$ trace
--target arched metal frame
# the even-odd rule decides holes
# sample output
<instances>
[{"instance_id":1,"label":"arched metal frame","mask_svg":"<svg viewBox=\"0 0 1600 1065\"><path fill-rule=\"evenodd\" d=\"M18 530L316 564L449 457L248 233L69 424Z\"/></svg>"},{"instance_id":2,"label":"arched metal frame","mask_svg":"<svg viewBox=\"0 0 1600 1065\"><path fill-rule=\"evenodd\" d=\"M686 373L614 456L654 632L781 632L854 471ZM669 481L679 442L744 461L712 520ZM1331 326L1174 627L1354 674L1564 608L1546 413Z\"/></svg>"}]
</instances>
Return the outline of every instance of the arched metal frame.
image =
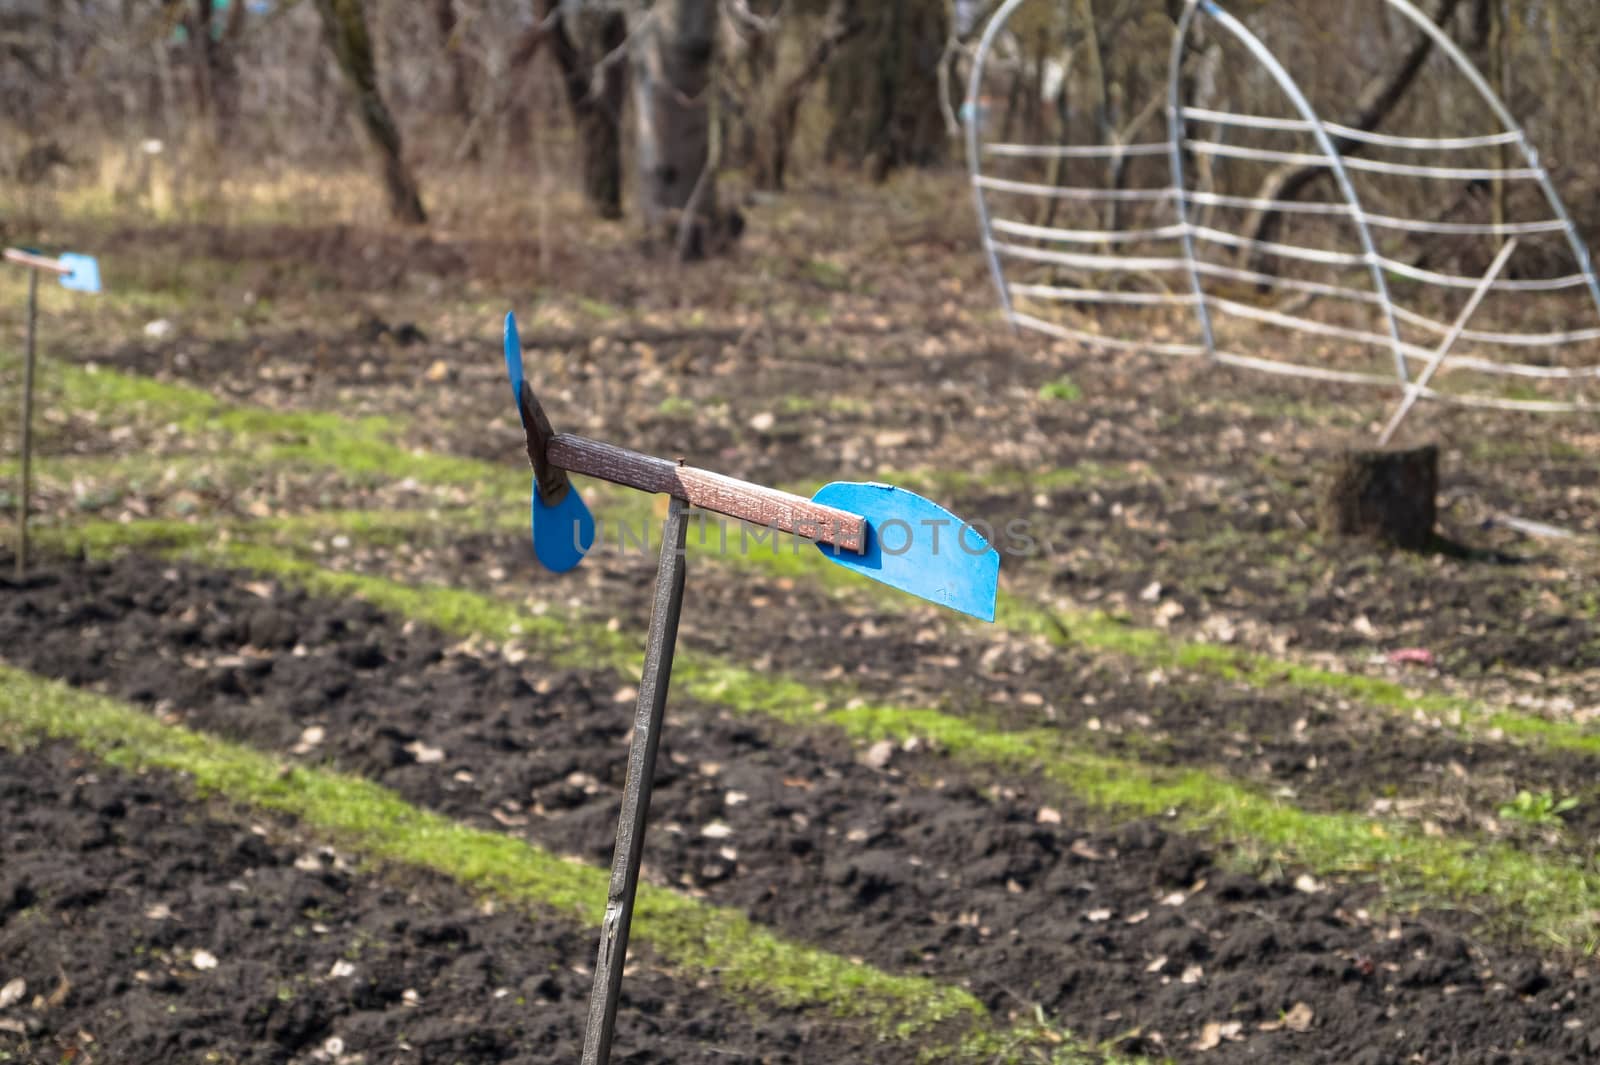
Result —
<instances>
[{"instance_id":1,"label":"arched metal frame","mask_svg":"<svg viewBox=\"0 0 1600 1065\"><path fill-rule=\"evenodd\" d=\"M1440 51L1451 59L1459 72L1464 75L1509 133L1514 134L1515 140L1529 166L1533 170L1549 205L1564 229L1568 242L1587 284L1598 313L1600 313L1600 282L1595 273L1589 248L1578 233L1566 207L1535 150L1528 141L1526 133L1473 63L1448 35L1409 0L1384 0L1387 4L1429 36Z\"/></svg>"},{"instance_id":2,"label":"arched metal frame","mask_svg":"<svg viewBox=\"0 0 1600 1065\"><path fill-rule=\"evenodd\" d=\"M1181 101L1181 66L1183 53L1196 11L1202 11L1241 42L1270 74L1309 127L1323 156L1327 159L1340 193L1350 210L1350 220L1356 230L1388 330L1399 382L1404 385L1409 379L1403 345L1383 269L1356 191L1339 154L1311 105L1289 73L1263 43L1240 22L1211 0L1188 0L1176 28L1168 74L1170 162L1175 204L1180 224L1186 228L1185 245L1188 253L1207 345L1215 353L1206 301L1199 277L1187 207L1182 154L1186 124Z\"/></svg>"},{"instance_id":3,"label":"arched metal frame","mask_svg":"<svg viewBox=\"0 0 1600 1065\"><path fill-rule=\"evenodd\" d=\"M1355 130L1322 121L1288 71L1246 26L1212 0L1187 0L1174 34L1168 69L1168 139L1165 145L1061 146L992 145L990 155L1085 157L1164 153L1168 157L1170 187L1108 193L1117 199L1172 199L1177 226L1123 233L1060 230L992 219L985 189L1067 197L1071 191L991 178L983 173L979 108L985 67L1012 14L1029 0L1005 0L987 25L975 51L967 92L966 129L968 168L986 256L1004 313L1013 325L1106 348L1207 356L1218 362L1271 372L1328 380L1408 388L1410 359L1429 360L1435 353L1403 340L1400 321L1439 335L1451 335L1451 327L1393 303L1385 274L1389 271L1436 288L1473 288L1479 279L1428 271L1378 254L1372 226L1414 232L1508 236L1562 231L1581 272L1564 278L1525 280L1495 279L1490 288L1513 291L1548 291L1584 285L1600 315L1600 288L1588 250L1525 133L1470 60L1441 29L1409 0L1383 1L1426 35L1472 86L1505 129L1500 133L1474 137L1405 137ZM1190 205L1261 206L1248 198L1189 192L1185 187L1184 147L1224 156L1324 165L1330 170L1344 203L1295 203L1293 210L1345 217L1355 228L1363 252L1355 255L1263 242L1194 225ZM996 228L1010 235L1065 241L1117 241L1180 237L1192 294L1184 298L1008 284L1000 251L1036 261L1109 266L1115 257L1056 253L997 242ZM1352 170L1428 178L1505 178L1537 181L1554 217L1546 221L1492 224L1427 222L1366 212L1348 173ZM1181 64L1197 14L1204 14L1244 46L1271 76L1301 117L1280 119L1188 108L1182 99ZM1267 324L1389 349L1395 360L1395 376L1290 363L1217 349L1212 322L1212 307ZM1012 293L1085 303L1187 303L1194 308L1202 345L1140 343L1090 334L1018 312ZM1386 335L1246 306L1206 294L1203 275L1266 283L1376 304L1385 319ZM1365 265L1372 279L1372 293L1315 282L1284 279L1201 261L1196 250L1196 235L1208 240L1331 265ZM1441 151L1516 144L1527 166L1515 169L1428 166L1343 157L1329 135L1392 147ZM1190 118L1313 135L1319 153L1310 155L1184 140ZM1440 365L1494 374L1572 381L1600 378L1600 366L1560 367L1447 354ZM1584 400L1565 402L1442 392L1424 387L1418 394L1462 405L1538 411L1596 411L1600 406ZM1453 334L1481 343L1543 348L1600 339L1600 328L1547 333L1509 333L1457 328ZM1125 258L1119 268L1173 268L1175 260Z\"/></svg>"}]
</instances>

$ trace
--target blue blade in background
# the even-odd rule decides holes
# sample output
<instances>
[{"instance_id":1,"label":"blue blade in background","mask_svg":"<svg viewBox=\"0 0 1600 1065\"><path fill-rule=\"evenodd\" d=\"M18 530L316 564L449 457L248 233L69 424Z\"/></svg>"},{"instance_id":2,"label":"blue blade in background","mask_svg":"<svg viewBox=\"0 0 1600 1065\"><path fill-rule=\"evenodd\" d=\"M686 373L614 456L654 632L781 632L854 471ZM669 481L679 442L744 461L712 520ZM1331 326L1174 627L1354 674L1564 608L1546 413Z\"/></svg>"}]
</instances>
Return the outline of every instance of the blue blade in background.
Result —
<instances>
[{"instance_id":1,"label":"blue blade in background","mask_svg":"<svg viewBox=\"0 0 1600 1065\"><path fill-rule=\"evenodd\" d=\"M101 280L97 260L91 256L66 252L58 257L61 263L70 267L72 272L61 276L60 282L63 287L73 290L98 294L101 290Z\"/></svg>"},{"instance_id":2,"label":"blue blade in background","mask_svg":"<svg viewBox=\"0 0 1600 1065\"><path fill-rule=\"evenodd\" d=\"M878 483L833 482L818 490L812 501L864 516L868 525L867 550L863 555L821 544L817 546L828 560L854 570L871 579L985 621L994 620L1000 560L998 552L973 529L940 505L906 490Z\"/></svg>"},{"instance_id":3,"label":"blue blade in background","mask_svg":"<svg viewBox=\"0 0 1600 1065\"><path fill-rule=\"evenodd\" d=\"M593 518L574 485L570 487L556 506L547 505L538 491L538 482L535 476L530 492L531 528L535 556L547 570L557 573L567 572L576 567L594 543L595 529ZM515 403L526 434L526 419L522 417L521 397L525 381L521 345L514 314L507 313L504 326L504 356Z\"/></svg>"}]
</instances>

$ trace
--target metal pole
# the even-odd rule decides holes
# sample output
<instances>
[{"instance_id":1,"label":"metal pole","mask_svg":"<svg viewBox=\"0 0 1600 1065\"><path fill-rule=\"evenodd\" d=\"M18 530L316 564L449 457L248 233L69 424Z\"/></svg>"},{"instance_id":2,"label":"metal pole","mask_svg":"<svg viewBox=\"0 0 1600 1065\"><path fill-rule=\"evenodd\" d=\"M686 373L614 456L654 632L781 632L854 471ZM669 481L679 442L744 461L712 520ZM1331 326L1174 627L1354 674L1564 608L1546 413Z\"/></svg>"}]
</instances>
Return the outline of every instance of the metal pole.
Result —
<instances>
[{"instance_id":1,"label":"metal pole","mask_svg":"<svg viewBox=\"0 0 1600 1065\"><path fill-rule=\"evenodd\" d=\"M18 508L18 547L16 559L16 574L19 581L24 576L28 559L28 518L30 503L31 473L31 422L33 402L37 308L38 270L30 269L25 326L25 360L21 425L21 481Z\"/></svg>"},{"instance_id":2,"label":"metal pole","mask_svg":"<svg viewBox=\"0 0 1600 1065\"><path fill-rule=\"evenodd\" d=\"M1380 447L1386 447L1401 423L1429 383L1445 357L1461 334L1518 245L1518 238L1512 237L1500 250L1449 331L1431 356L1422 373L1415 381L1405 385L1406 392L1401 403L1381 433L1378 442Z\"/></svg>"},{"instance_id":3,"label":"metal pole","mask_svg":"<svg viewBox=\"0 0 1600 1065\"><path fill-rule=\"evenodd\" d=\"M980 235L992 278L1006 319L1014 335L1018 330L1011 296L997 252L993 244L991 220L984 191L978 180L981 168L981 132L978 115L982 92L982 78L990 52L1014 11L1027 0L1006 0L1005 4L991 16L978 45L969 77L966 103L968 112L966 130L968 174L980 228Z\"/></svg>"},{"instance_id":4,"label":"metal pole","mask_svg":"<svg viewBox=\"0 0 1600 1065\"><path fill-rule=\"evenodd\" d=\"M1399 381L1403 384L1409 381L1410 375L1393 303L1378 252L1361 202L1343 161L1343 156L1335 147L1319 117L1288 71L1268 48L1243 23L1212 0L1191 0L1182 17L1189 20L1196 6L1226 29L1251 52L1268 71L1308 125L1351 212L1349 216L1356 231L1384 317ZM1180 187L1175 190L1181 205L1185 191Z\"/></svg>"},{"instance_id":5,"label":"metal pole","mask_svg":"<svg viewBox=\"0 0 1600 1065\"><path fill-rule=\"evenodd\" d=\"M654 599L614 852L607 904L603 917L581 1065L606 1065L609 1061L653 783L653 774L669 683L686 576L684 502L673 496L663 532Z\"/></svg>"}]
</instances>

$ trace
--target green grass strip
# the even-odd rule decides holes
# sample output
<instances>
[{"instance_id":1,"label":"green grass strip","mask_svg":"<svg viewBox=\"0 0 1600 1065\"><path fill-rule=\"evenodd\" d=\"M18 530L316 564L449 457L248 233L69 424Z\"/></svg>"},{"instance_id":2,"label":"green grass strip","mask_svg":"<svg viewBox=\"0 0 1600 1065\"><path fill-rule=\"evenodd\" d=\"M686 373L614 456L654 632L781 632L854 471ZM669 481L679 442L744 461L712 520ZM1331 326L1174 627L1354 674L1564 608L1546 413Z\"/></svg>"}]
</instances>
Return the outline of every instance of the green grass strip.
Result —
<instances>
[{"instance_id":1,"label":"green grass strip","mask_svg":"<svg viewBox=\"0 0 1600 1065\"><path fill-rule=\"evenodd\" d=\"M264 811L283 814L371 859L436 871L470 887L516 903L556 911L597 929L604 913L609 871L562 857L516 838L472 828L414 806L379 784L331 770L283 764L265 753L159 720L125 704L0 664L0 722L28 737L63 739L122 770L185 773L197 790ZM820 1010L866 1021L882 1039L956 1041L927 1052L946 1061L964 1045L970 1050L1018 1042L1017 1034L996 1028L986 1010L969 992L917 977L898 976L772 935L739 912L698 901L668 888L641 883L632 936L686 973L712 975L725 990L791 1008ZM1073 1043L1056 1046L1059 1062L1108 1061L1108 1057Z\"/></svg>"},{"instance_id":2,"label":"green grass strip","mask_svg":"<svg viewBox=\"0 0 1600 1065\"><path fill-rule=\"evenodd\" d=\"M1298 691L1346 699L1400 716L1426 715L1479 739L1497 729L1510 738L1549 749L1600 755L1600 733L1588 726L1511 709L1491 707L1472 699L1440 693L1413 693L1394 681L1362 674L1343 672L1204 641L1182 639L1153 628L1135 625L1098 611L1050 608L1002 588L998 594L995 624L1013 633L1041 636L1058 645L1129 658L1141 664L1221 679L1265 691ZM886 610L904 610L911 601L902 593L862 580L854 573L827 563L814 549L781 536L776 543L739 551L738 530L729 528L729 551L697 548L691 535L691 551L713 561L735 559L764 573L817 584L836 594L868 597ZM637 529L650 519L649 500L635 495L633 500L622 498L603 511L603 519ZM902 483L916 484L916 474L906 474ZM509 524L522 525L520 514Z\"/></svg>"},{"instance_id":3,"label":"green grass strip","mask_svg":"<svg viewBox=\"0 0 1600 1065\"><path fill-rule=\"evenodd\" d=\"M396 443L405 430L405 422L381 416L353 418L337 413L310 411L280 411L223 401L205 390L134 374L49 360L41 363L40 399L63 404L79 412L91 412L115 424L174 425L185 435L221 434L228 446L262 469L276 462L335 469L353 477L413 478L420 483L493 488L503 495L526 490L529 478L510 466L410 449ZM134 457L134 469L146 468Z\"/></svg>"},{"instance_id":4,"label":"green grass strip","mask_svg":"<svg viewBox=\"0 0 1600 1065\"><path fill-rule=\"evenodd\" d=\"M384 418L347 419L339 415L314 412L283 412L223 403L203 390L114 371L55 364L61 386L79 406L157 422L173 422L194 431L221 430L246 452L251 441L267 441L249 459L260 469L278 463L334 468L354 478L410 477L422 484L473 487L484 504L519 505L528 490L528 475L510 466L408 450L390 441L403 430L400 424ZM1059 644L1127 657L1148 665L1211 676L1263 690L1286 689L1351 699L1378 710L1438 718L1475 737L1496 730L1516 740L1553 749L1600 755L1600 734L1581 725L1440 693L1415 694L1387 679L1329 669L1208 642L1177 638L1156 629L1124 623L1098 611L1053 609L1002 589L995 622L1013 632L1041 635ZM780 538L775 550L701 552L717 561L735 558L770 574L823 582L832 591L868 594L888 609L904 609L905 596L861 580ZM916 490L963 493L990 481L1013 487L1076 484L1077 472L1029 474L1014 470L987 476L933 471L885 471L881 475ZM637 530L650 520L649 500L605 485L587 485L584 494L605 520ZM132 455L129 468L148 473L148 459ZM507 525L523 521L521 511L506 516Z\"/></svg>"},{"instance_id":5,"label":"green grass strip","mask_svg":"<svg viewBox=\"0 0 1600 1065\"><path fill-rule=\"evenodd\" d=\"M1330 669L1203 641L1187 640L1096 611L1049 608L1001 588L997 601L996 623L1010 632L1041 636L1059 645L1128 658L1145 665L1219 679L1265 691L1297 691L1348 699L1398 716L1434 718L1468 736L1486 740L1494 730L1511 739L1551 750L1600 755L1600 735L1592 727L1440 693L1415 693L1388 679ZM837 595L866 596L887 610L904 610L909 602L903 594L861 580L855 574L829 564L810 546L783 535L742 550L738 527L728 528L728 550L720 549L717 532L710 532L703 546L691 532L690 547L693 556L724 565L732 558L767 575L806 581ZM340 532L376 546L425 533L439 521L436 512L337 511L250 522L218 522L242 536L309 537ZM525 528L526 478L518 472L467 459L454 459L470 482L479 485L484 508L451 511L458 534L469 522L480 531L515 531ZM42 542L95 551L152 542L204 538L199 525L182 532L182 522L160 520L122 524L93 522L56 534L44 527L36 534ZM608 544L615 545L619 526L635 532L652 524L650 498L604 485L585 487ZM901 479L916 484L920 475L908 470Z\"/></svg>"},{"instance_id":6,"label":"green grass strip","mask_svg":"<svg viewBox=\"0 0 1600 1065\"><path fill-rule=\"evenodd\" d=\"M1374 879L1399 897L1434 906L1482 905L1496 924L1521 935L1547 939L1566 949L1595 950L1600 909L1600 871L1573 858L1527 852L1499 840L1428 836L1410 822L1342 812L1309 812L1208 770L1157 768L1132 760L1083 751L1070 733L1047 729L1005 731L974 719L927 708L862 703L846 685L818 686L723 660L692 648L679 648L674 665L673 690L701 702L799 727L833 726L863 746L882 739L931 741L955 758L982 772L1041 774L1076 800L1117 815L1159 816L1175 811L1180 826L1239 848L1250 857L1286 861L1321 875L1355 875ZM256 570L328 597L359 596L385 610L429 624L454 635L527 642L549 663L569 667L609 667L625 680L636 677L642 656L637 634L617 632L574 615L536 614L492 597L459 588L408 585L377 576L331 571L282 548L236 541L190 541L190 552L218 564Z\"/></svg>"}]
</instances>

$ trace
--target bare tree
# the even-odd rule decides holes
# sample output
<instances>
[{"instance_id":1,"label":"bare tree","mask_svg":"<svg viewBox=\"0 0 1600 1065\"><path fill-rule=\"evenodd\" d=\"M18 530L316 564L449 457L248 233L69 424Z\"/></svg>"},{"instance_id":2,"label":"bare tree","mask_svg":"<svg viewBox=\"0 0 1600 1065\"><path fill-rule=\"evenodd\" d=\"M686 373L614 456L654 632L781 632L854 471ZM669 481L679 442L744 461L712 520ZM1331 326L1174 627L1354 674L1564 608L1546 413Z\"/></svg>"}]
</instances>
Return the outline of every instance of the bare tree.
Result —
<instances>
[{"instance_id":1,"label":"bare tree","mask_svg":"<svg viewBox=\"0 0 1600 1065\"><path fill-rule=\"evenodd\" d=\"M586 201L599 217L615 219L622 216L622 166L621 121L627 82L627 68L622 56L629 39L626 20L621 11L566 5L559 0L538 0L537 9L542 22L555 19L546 37L561 72L564 89L577 130L582 162L582 185Z\"/></svg>"},{"instance_id":2,"label":"bare tree","mask_svg":"<svg viewBox=\"0 0 1600 1065\"><path fill-rule=\"evenodd\" d=\"M469 89L465 55L461 43L461 28L453 0L433 0L434 19L448 67L448 86L450 111L463 121L469 121L473 114L471 96Z\"/></svg>"},{"instance_id":3,"label":"bare tree","mask_svg":"<svg viewBox=\"0 0 1600 1065\"><path fill-rule=\"evenodd\" d=\"M199 113L208 127L213 143L224 144L237 121L239 97L238 70L235 48L244 26L245 2L233 3L224 13L219 12L215 0L192 0L180 19L188 42L193 95Z\"/></svg>"},{"instance_id":4,"label":"bare tree","mask_svg":"<svg viewBox=\"0 0 1600 1065\"><path fill-rule=\"evenodd\" d=\"M326 41L344 77L357 109L358 116L379 162L391 216L397 221L407 224L424 224L426 217L417 184L404 160L400 132L379 90L374 52L362 0L315 0L322 19Z\"/></svg>"},{"instance_id":5,"label":"bare tree","mask_svg":"<svg viewBox=\"0 0 1600 1065\"><path fill-rule=\"evenodd\" d=\"M719 16L717 0L658 0L639 16L632 33L633 84L637 130L637 162L640 178L640 199L647 231L653 239L672 238L680 260L698 259L722 249L737 234L742 223L736 214L719 215L716 198L716 159L711 89Z\"/></svg>"},{"instance_id":6,"label":"bare tree","mask_svg":"<svg viewBox=\"0 0 1600 1065\"><path fill-rule=\"evenodd\" d=\"M864 29L840 49L840 57L830 68L828 95L833 117L827 145L828 156L856 163L867 162L874 180L882 180L896 167L933 164L943 158L948 146L939 94L939 65L949 33L948 12L942 0L878 0L870 4L856 4Z\"/></svg>"},{"instance_id":7,"label":"bare tree","mask_svg":"<svg viewBox=\"0 0 1600 1065\"><path fill-rule=\"evenodd\" d=\"M1344 125L1366 132L1375 131L1401 103L1423 69L1433 49L1433 37L1419 31L1401 61L1385 74L1368 83L1360 94L1354 113L1341 120ZM1317 180L1331 172L1319 163L1315 165L1291 165L1280 168L1269 174L1255 194L1259 200L1294 200ZM1264 210L1256 213L1251 229L1251 239L1257 242L1269 241L1275 236L1282 221L1282 211ZM1334 137L1333 146L1343 156L1359 155L1369 146L1366 142L1344 137ZM1446 25L1461 0L1441 0L1434 22ZM1252 263L1257 270L1264 267L1259 252Z\"/></svg>"},{"instance_id":8,"label":"bare tree","mask_svg":"<svg viewBox=\"0 0 1600 1065\"><path fill-rule=\"evenodd\" d=\"M862 29L865 24L856 0L830 0L818 30L793 18L780 19L777 12L763 20L742 7L739 24L745 83L737 89L743 100L740 112L742 157L749 162L752 184L759 189L782 190L801 107L812 86L821 79L839 48ZM777 55L780 31L793 24L802 27L794 32L806 43L798 65L785 73L781 70Z\"/></svg>"}]
</instances>

